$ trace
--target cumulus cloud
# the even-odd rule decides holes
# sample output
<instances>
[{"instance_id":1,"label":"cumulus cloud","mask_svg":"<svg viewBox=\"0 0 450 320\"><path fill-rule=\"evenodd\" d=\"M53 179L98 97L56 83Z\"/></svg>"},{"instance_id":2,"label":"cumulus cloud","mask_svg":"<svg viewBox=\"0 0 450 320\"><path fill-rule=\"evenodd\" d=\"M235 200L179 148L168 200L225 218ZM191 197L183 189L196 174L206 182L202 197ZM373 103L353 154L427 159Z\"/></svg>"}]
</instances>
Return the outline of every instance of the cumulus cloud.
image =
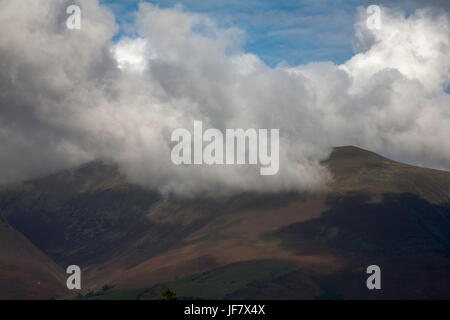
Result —
<instances>
[{"instance_id":1,"label":"cumulus cloud","mask_svg":"<svg viewBox=\"0 0 450 320\"><path fill-rule=\"evenodd\" d=\"M245 31L232 27L223 30L207 15L185 12L181 6L163 10L151 4L140 4L133 27L137 37L112 42L117 29L113 14L108 9L91 0L78 1L82 10L82 30L68 30L65 25L67 1L0 0L0 183L7 183L42 175L100 157L112 158L131 180L166 193L189 195L249 191L318 190L330 176L319 162L327 157L332 146L354 144L403 161L433 167L450 169L450 99L443 89L450 83L450 21L447 13L423 9L406 18L399 10L383 9L381 30L367 30L365 11L361 9L355 28L355 55L342 65L320 62L290 67L268 67L256 56L243 50ZM175 166L170 159L170 132L179 127L192 130L193 120L202 120L205 128L280 128L280 172L274 176L260 176L258 166Z\"/></svg>"}]
</instances>

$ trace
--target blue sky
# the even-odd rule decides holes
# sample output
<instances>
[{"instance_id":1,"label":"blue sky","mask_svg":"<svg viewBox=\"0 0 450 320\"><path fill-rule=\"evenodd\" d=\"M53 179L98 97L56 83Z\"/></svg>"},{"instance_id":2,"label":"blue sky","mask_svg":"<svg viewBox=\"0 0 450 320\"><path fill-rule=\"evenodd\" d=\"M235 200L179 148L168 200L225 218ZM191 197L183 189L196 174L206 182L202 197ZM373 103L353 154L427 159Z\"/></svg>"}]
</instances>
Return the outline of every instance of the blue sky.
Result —
<instances>
[{"instance_id":1,"label":"blue sky","mask_svg":"<svg viewBox=\"0 0 450 320\"><path fill-rule=\"evenodd\" d=\"M186 11L209 14L221 26L237 26L246 31L245 51L257 54L267 65L274 66L282 62L292 65L304 64L313 61L332 61L336 63L342 63L353 55L353 26L358 6L366 7L371 4L377 4L390 6L394 3L408 13L423 5L420 0L386 1L350 0L282 0L273 1L265 0L208 0L204 1L194 0L154 0L149 2L155 4L162 8L173 7L176 3L181 3ZM133 13L138 7L139 0L100 0L101 3L111 7L119 24L123 25L133 21ZM124 27L118 36L124 35Z\"/></svg>"}]
</instances>

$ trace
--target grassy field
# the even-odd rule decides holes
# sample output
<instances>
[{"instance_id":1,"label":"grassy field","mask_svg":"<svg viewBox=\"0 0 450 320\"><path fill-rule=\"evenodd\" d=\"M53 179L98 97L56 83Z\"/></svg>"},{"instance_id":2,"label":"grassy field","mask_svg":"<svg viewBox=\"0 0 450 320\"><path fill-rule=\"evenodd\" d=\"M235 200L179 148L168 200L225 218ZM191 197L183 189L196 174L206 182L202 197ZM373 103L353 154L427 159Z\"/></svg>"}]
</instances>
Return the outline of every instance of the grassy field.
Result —
<instances>
[{"instance_id":1,"label":"grassy field","mask_svg":"<svg viewBox=\"0 0 450 320\"><path fill-rule=\"evenodd\" d=\"M117 290L111 289L104 292L96 292L89 295L77 298L92 299L128 300L139 299L156 299L159 294L167 288L175 291L179 299L224 299L228 295L239 290L256 281L263 281L282 276L297 270L296 266L274 261L264 260L266 261L256 261L232 264L225 267L192 275L187 277L153 286L149 288L144 288L125 290Z\"/></svg>"}]
</instances>

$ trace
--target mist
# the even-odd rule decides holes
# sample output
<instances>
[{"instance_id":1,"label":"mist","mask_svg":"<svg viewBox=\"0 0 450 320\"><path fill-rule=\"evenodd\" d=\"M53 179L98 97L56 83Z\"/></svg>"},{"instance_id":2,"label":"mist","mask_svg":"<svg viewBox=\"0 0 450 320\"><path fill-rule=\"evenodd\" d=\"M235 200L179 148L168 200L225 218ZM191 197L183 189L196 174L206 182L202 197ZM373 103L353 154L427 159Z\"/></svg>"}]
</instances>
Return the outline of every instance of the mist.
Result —
<instances>
[{"instance_id":1,"label":"mist","mask_svg":"<svg viewBox=\"0 0 450 320\"><path fill-rule=\"evenodd\" d=\"M266 65L257 55L244 51L245 31L236 27L222 28L209 15L186 12L181 6L165 9L146 3L141 4L129 31L133 36L114 38L119 30L112 11L92 0L70 1L0 0L0 184L7 184L44 175L100 158L108 158L115 162L130 181L169 194L187 196L254 191L265 192L323 190L331 176L320 162L329 156L333 146L355 145L397 160L428 167L450 170L450 95L445 91L450 84L450 20L448 11L431 8L421 9L406 17L402 10L382 7L380 29L372 30L367 27L366 8L360 8L354 32L354 55L343 64L321 61L295 66L283 64L273 67ZM230 129L268 128L279 129L279 172L272 176L261 176L257 165L216 165L178 166L171 162L171 133L179 127L192 131L194 121L202 121L205 128ZM68 30L66 8L74 2L82 9L82 26L80 30Z\"/></svg>"}]
</instances>

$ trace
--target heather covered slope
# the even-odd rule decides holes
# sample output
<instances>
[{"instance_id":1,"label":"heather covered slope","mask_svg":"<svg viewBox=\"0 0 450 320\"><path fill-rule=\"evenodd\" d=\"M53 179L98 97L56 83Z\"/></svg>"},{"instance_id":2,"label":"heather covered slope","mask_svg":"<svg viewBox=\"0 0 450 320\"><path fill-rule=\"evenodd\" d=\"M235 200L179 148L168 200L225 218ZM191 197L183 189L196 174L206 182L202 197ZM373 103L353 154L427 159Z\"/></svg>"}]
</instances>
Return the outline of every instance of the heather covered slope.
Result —
<instances>
[{"instance_id":1,"label":"heather covered slope","mask_svg":"<svg viewBox=\"0 0 450 320\"><path fill-rule=\"evenodd\" d=\"M17 299L48 299L65 293L64 286L66 281L63 269L55 263L21 234L14 230L9 226L0 221L0 299L10 298Z\"/></svg>"},{"instance_id":2,"label":"heather covered slope","mask_svg":"<svg viewBox=\"0 0 450 320\"><path fill-rule=\"evenodd\" d=\"M284 298L288 299L339 298L450 298L450 173L402 164L357 147L340 147L335 149L326 163L334 177L325 194L246 194L225 198L202 198L186 200L162 197L157 193L127 182L114 165L101 161L90 163L75 169L27 182L23 186L2 191L0 197L1 215L9 229L26 238L62 268L70 264L79 264L83 270L83 292L100 289L104 284L116 285L113 289L95 298L155 298L164 287L170 286L186 298ZM379 264L383 273L383 290L378 292L368 291L365 285L365 266ZM0 269L0 279L7 279L10 274ZM13 247L16 240L7 240L7 247ZM5 291L2 296L16 297ZM26 289L17 286L17 293ZM65 291L62 296L74 293Z\"/></svg>"}]
</instances>

